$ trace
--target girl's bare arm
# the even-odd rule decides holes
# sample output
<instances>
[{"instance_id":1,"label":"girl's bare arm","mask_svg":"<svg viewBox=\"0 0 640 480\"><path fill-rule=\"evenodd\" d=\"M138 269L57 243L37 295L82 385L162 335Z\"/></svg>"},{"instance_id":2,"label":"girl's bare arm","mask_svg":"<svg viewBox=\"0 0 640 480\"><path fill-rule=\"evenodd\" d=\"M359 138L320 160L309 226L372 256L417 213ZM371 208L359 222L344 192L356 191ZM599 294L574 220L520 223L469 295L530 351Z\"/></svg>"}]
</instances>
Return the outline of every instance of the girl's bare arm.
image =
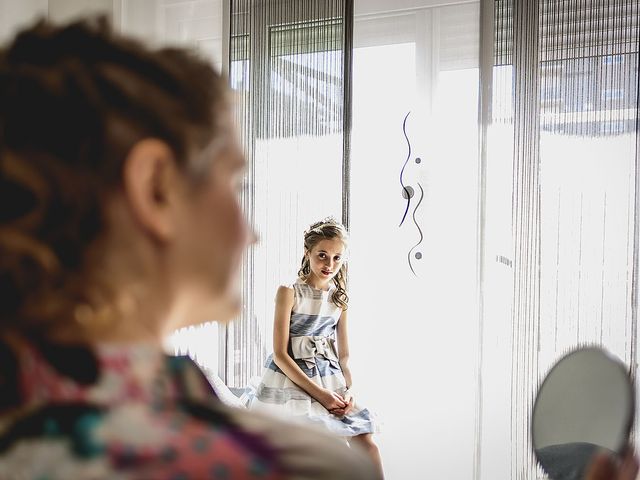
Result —
<instances>
[{"instance_id":1,"label":"girl's bare arm","mask_svg":"<svg viewBox=\"0 0 640 480\"><path fill-rule=\"evenodd\" d=\"M343 310L337 325L338 347L338 353L340 365L348 388L352 387L352 379L350 369L348 365L349 355L349 348L347 328L347 311ZM349 393L344 397L347 404L344 408L335 409L331 413L341 416L349 412L353 407L353 396Z\"/></svg>"},{"instance_id":2,"label":"girl's bare arm","mask_svg":"<svg viewBox=\"0 0 640 480\"><path fill-rule=\"evenodd\" d=\"M349 355L349 349L347 327L347 311L343 310L337 326L338 348L339 362L345 378L347 387L351 388L352 384L351 372L348 365Z\"/></svg>"}]
</instances>

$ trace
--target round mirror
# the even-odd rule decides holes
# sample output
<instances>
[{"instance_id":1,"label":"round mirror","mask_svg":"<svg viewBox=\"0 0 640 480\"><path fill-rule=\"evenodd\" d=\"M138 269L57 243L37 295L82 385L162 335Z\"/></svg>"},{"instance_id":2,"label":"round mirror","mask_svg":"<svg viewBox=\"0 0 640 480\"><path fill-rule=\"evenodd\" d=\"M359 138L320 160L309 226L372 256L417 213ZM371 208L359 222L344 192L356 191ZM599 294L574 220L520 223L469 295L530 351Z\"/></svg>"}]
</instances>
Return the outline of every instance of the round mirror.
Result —
<instances>
[{"instance_id":1,"label":"round mirror","mask_svg":"<svg viewBox=\"0 0 640 480\"><path fill-rule=\"evenodd\" d=\"M604 451L616 456L621 453L627 444L634 413L634 390L624 364L600 348L582 348L568 354L558 361L547 375L538 392L532 415L532 442L538 461L552 480L578 480L583 478L595 454Z\"/></svg>"}]
</instances>

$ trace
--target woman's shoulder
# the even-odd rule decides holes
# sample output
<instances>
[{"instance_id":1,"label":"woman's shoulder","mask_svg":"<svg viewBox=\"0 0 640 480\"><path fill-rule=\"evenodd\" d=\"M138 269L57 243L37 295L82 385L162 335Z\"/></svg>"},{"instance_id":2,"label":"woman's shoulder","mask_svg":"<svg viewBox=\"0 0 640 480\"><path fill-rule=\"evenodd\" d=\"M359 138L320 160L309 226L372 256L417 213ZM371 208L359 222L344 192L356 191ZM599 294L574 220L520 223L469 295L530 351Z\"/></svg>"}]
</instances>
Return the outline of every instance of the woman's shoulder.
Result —
<instances>
[{"instance_id":1,"label":"woman's shoulder","mask_svg":"<svg viewBox=\"0 0 640 480\"><path fill-rule=\"evenodd\" d=\"M368 457L356 446L350 448L340 439L317 427L302 424L256 411L239 410L231 407L220 405L231 417L236 424L248 432L259 435L273 448L278 452L279 460L290 474L292 478L348 480L370 480L379 478Z\"/></svg>"}]
</instances>

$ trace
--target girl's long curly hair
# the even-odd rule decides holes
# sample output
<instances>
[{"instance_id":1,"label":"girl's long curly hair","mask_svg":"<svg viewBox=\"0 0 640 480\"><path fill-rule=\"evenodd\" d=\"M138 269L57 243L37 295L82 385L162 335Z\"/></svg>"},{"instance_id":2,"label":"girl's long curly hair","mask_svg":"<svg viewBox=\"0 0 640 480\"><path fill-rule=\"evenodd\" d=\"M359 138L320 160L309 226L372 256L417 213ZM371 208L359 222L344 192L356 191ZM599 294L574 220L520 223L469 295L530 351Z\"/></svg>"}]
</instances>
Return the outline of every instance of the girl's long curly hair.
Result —
<instances>
[{"instance_id":1,"label":"girl's long curly hair","mask_svg":"<svg viewBox=\"0 0 640 480\"><path fill-rule=\"evenodd\" d=\"M305 253L303 256L298 274L301 279L306 280L311 271L308 254L321 240L339 239L344 245L346 250L348 243L348 233L346 228L332 216L311 225L308 230L304 232L304 243ZM346 291L347 277L347 265L343 262L338 272L333 279L336 288L331 297L334 304L344 310L347 310L349 298Z\"/></svg>"}]
</instances>

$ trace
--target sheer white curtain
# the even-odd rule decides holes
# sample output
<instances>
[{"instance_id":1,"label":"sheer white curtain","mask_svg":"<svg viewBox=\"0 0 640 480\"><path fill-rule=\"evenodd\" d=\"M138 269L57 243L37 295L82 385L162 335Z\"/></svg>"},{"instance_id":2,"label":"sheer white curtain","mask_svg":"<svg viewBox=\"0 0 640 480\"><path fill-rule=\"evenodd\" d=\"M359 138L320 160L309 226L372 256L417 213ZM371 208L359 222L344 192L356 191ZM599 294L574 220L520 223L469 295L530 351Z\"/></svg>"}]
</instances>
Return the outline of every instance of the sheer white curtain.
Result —
<instances>
[{"instance_id":1,"label":"sheer white curtain","mask_svg":"<svg viewBox=\"0 0 640 480\"><path fill-rule=\"evenodd\" d=\"M246 187L242 199L244 210L261 241L247 252L243 274L244 304L242 318L225 329L226 359L224 374L228 385L245 386L250 379L260 374L267 355L271 352L275 293L279 285L293 283L303 252L303 232L312 223L330 215L343 219L345 182L345 96L349 74L345 72L345 50L350 50L350 36L346 27L348 0L232 0L231 5L231 49L230 78L239 102L237 116L249 164Z\"/></svg>"},{"instance_id":2,"label":"sheer white curtain","mask_svg":"<svg viewBox=\"0 0 640 480\"><path fill-rule=\"evenodd\" d=\"M529 419L536 388L551 364L567 350L583 344L602 345L625 362L633 375L637 368L638 148L638 58L640 5L636 0L519 2L511 0L496 0L493 5L492 61L486 72L493 82L492 113L484 118L487 126L484 285L481 443L480 478L539 479L530 444Z\"/></svg>"}]
</instances>

